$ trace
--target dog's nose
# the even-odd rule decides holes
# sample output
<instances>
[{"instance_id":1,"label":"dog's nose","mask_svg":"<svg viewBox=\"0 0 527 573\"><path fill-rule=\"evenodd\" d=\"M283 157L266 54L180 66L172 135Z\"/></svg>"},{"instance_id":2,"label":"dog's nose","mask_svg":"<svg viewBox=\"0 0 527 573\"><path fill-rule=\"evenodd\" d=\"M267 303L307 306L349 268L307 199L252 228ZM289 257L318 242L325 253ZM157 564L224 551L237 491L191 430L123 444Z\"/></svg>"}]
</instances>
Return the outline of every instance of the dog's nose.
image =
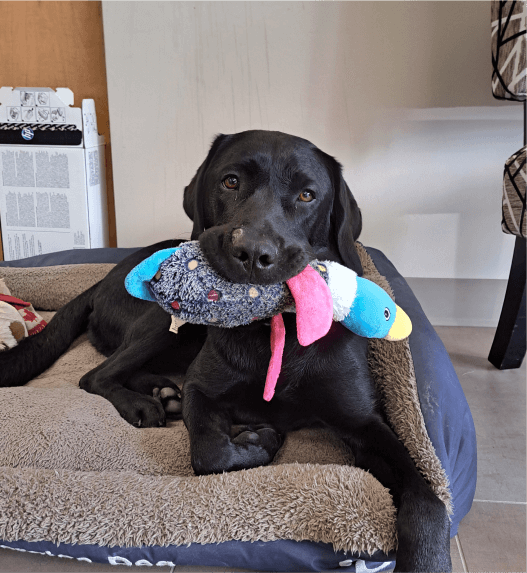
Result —
<instances>
[{"instance_id":1,"label":"dog's nose","mask_svg":"<svg viewBox=\"0 0 527 573\"><path fill-rule=\"evenodd\" d=\"M233 230L231 237L232 247L232 256L243 264L248 273L255 268L260 269L268 269L274 264L277 253L276 249L272 243L260 238L252 238L248 232L242 228L237 228Z\"/></svg>"}]
</instances>

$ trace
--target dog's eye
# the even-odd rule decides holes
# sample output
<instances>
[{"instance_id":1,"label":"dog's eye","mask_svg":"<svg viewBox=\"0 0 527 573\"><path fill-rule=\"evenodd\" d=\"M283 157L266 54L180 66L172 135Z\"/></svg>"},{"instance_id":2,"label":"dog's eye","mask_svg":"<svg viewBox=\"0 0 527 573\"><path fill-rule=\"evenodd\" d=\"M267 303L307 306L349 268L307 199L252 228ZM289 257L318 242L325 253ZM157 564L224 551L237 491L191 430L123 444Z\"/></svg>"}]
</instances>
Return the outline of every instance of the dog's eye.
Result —
<instances>
[{"instance_id":1,"label":"dog's eye","mask_svg":"<svg viewBox=\"0 0 527 573\"><path fill-rule=\"evenodd\" d=\"M299 194L299 199L304 202L310 202L314 200L315 199L314 194L310 191L304 191Z\"/></svg>"},{"instance_id":2,"label":"dog's eye","mask_svg":"<svg viewBox=\"0 0 527 573\"><path fill-rule=\"evenodd\" d=\"M233 176L228 176L223 180L223 184L225 188L232 190L237 188L239 184L239 181L237 177Z\"/></svg>"}]
</instances>

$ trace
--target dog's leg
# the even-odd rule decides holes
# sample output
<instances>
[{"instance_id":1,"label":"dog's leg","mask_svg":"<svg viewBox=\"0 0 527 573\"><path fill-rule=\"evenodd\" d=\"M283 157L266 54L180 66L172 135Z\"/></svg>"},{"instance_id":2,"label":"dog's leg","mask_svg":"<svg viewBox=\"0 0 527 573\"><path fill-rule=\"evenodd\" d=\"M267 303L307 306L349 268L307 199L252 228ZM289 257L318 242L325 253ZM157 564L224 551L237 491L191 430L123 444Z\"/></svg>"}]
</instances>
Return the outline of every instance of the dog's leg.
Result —
<instances>
[{"instance_id":1,"label":"dog's leg","mask_svg":"<svg viewBox=\"0 0 527 573\"><path fill-rule=\"evenodd\" d=\"M145 363L171 346L175 335L168 332L165 324L149 319L150 314L147 313L131 325L121 346L104 362L83 376L79 384L82 389L102 396L111 402L126 421L138 427L153 427L165 425L166 416L162 402L170 403L170 398L178 397L177 386L168 379L148 372L144 367ZM159 388L159 395L154 398L154 388ZM177 354L173 359L176 364Z\"/></svg>"},{"instance_id":2,"label":"dog's leg","mask_svg":"<svg viewBox=\"0 0 527 573\"><path fill-rule=\"evenodd\" d=\"M195 473L199 475L203 474L218 473L265 465L271 462L282 443L282 438L272 427L265 425L233 425L228 411L218 402L206 396L191 380L187 379L183 388L183 417L190 436L191 463Z\"/></svg>"},{"instance_id":3,"label":"dog's leg","mask_svg":"<svg viewBox=\"0 0 527 573\"><path fill-rule=\"evenodd\" d=\"M433 492L417 469L407 450L388 426L379 420L374 420L353 431L353 438L344 436L344 440L351 446L355 456L355 464L371 473L386 487L390 489L398 511L397 524L398 545L395 572L450 572L452 568L450 557L450 524L445 505Z\"/></svg>"}]
</instances>

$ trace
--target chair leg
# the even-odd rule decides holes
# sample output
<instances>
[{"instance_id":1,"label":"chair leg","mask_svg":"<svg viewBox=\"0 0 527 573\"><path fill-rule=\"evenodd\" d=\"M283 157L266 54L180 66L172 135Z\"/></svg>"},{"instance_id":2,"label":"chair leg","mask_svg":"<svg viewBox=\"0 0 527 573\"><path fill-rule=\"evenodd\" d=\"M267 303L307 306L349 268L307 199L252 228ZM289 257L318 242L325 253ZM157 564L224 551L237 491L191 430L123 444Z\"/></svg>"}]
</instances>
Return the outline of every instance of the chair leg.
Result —
<instances>
[{"instance_id":1,"label":"chair leg","mask_svg":"<svg viewBox=\"0 0 527 573\"><path fill-rule=\"evenodd\" d=\"M498 325L488 359L499 370L519 368L526 354L526 239L517 236L511 268L504 301Z\"/></svg>"}]
</instances>

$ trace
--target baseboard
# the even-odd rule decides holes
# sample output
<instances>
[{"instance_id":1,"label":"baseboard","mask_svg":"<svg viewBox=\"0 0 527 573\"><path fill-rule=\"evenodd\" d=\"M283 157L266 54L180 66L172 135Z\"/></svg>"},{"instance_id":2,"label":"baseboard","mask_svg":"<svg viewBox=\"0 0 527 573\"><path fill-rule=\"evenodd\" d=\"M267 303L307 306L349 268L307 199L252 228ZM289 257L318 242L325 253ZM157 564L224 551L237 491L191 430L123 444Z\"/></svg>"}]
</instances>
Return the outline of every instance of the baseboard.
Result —
<instances>
[{"instance_id":1,"label":"baseboard","mask_svg":"<svg viewBox=\"0 0 527 573\"><path fill-rule=\"evenodd\" d=\"M432 324L439 326L466 326L493 327L497 326L506 290L507 280L489 279L437 279L412 277L406 279L410 287L419 301L425 313Z\"/></svg>"}]
</instances>

